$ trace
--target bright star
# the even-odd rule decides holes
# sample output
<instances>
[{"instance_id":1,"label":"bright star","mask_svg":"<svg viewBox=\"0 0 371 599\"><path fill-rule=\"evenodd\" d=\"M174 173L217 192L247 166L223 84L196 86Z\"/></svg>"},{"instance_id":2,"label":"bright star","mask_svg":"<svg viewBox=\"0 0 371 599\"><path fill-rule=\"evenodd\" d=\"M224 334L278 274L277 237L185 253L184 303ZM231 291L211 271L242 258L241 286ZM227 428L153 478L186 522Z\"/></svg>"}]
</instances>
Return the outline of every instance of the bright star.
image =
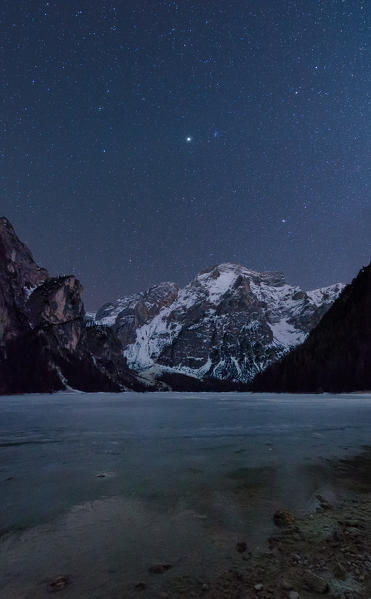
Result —
<instances>
[{"instance_id":1,"label":"bright star","mask_svg":"<svg viewBox=\"0 0 371 599\"><path fill-rule=\"evenodd\" d=\"M191 136L187 136L186 138L186 142L189 143L191 142L193 138Z\"/></svg>"}]
</instances>

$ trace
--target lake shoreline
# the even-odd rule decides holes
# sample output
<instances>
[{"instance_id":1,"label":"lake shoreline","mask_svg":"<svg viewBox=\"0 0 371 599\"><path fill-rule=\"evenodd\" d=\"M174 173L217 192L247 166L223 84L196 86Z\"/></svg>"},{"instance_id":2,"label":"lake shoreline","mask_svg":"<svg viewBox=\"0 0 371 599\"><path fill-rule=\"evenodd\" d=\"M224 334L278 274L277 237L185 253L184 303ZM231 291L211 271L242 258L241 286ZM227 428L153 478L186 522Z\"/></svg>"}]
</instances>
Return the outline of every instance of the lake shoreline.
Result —
<instances>
[{"instance_id":1,"label":"lake shoreline","mask_svg":"<svg viewBox=\"0 0 371 599\"><path fill-rule=\"evenodd\" d=\"M328 461L334 478L344 491L332 504L320 495L316 497L318 504L313 512L299 515L288 512L281 512L281 522L278 514L272 516L278 524L275 531L268 539L268 547L264 550L259 549L250 551L248 545L235 548L241 551L240 565L223 572L214 579L184 577L174 578L166 583L144 590L140 596L146 598L177 599L183 597L194 599L205 597L211 599L313 599L322 595L340 599L368 599L371 595L371 449L367 448L361 454L345 459Z\"/></svg>"},{"instance_id":2,"label":"lake shoreline","mask_svg":"<svg viewBox=\"0 0 371 599\"><path fill-rule=\"evenodd\" d=\"M165 599L207 597L245 599L252 597L294 599L299 592L301 599L313 599L302 581L305 569L313 570L336 586L334 558L354 578L350 597L368 599L367 564L366 553L371 553L365 538L364 520L370 519L369 502L370 455L364 448L371 438L371 396L304 397L239 394L162 394L156 396L132 394L60 394L52 396L8 398L0 401L0 495L0 530L6 533L0 537L0 596L9 599L46 599L53 592L66 599ZM314 533L320 529L336 531L343 546L349 545L347 533L359 535L350 545L355 557L330 554L328 544L338 541L318 539ZM337 521L360 521L359 531L345 530ZM287 522L273 515L279 510L292 514ZM324 563L318 566L312 548ZM281 569L292 579L282 581ZM343 590L349 581L341 581Z\"/></svg>"},{"instance_id":3,"label":"lake shoreline","mask_svg":"<svg viewBox=\"0 0 371 599\"><path fill-rule=\"evenodd\" d=\"M272 531L260 546L250 545L248 541L241 540L229 548L230 568L221 567L219 573L214 569L199 575L182 572L181 557L172 561L172 555L168 553L168 561L153 562L144 572L126 583L121 579L116 585L113 580L109 586L89 593L89 597L111 599L138 597L142 599L257 599L314 599L322 595L340 599L368 599L371 594L371 448L366 448L362 453L337 460L332 458L311 466L312 475L317 479L319 470L323 478L324 468L329 475L331 501L317 493L307 505L307 511L289 512L282 504L282 510L272 514ZM79 568L71 576L68 570L61 570L57 576L44 572L45 576L35 585L17 586L5 586L7 598L30 599L46 597L53 592L62 591L60 597L86 597L78 591ZM15 539L22 540L23 531L8 531L0 540L11 548ZM38 538L32 527L29 532Z\"/></svg>"}]
</instances>

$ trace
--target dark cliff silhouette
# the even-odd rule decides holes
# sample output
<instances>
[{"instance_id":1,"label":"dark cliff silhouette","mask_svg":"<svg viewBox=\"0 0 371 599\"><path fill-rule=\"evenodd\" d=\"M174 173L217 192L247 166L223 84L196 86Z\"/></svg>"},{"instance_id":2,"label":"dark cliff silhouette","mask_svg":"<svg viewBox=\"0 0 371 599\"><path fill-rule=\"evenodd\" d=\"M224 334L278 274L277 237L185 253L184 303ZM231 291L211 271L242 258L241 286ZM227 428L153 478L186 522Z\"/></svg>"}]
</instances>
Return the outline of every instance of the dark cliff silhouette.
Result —
<instances>
[{"instance_id":1,"label":"dark cliff silhouette","mask_svg":"<svg viewBox=\"0 0 371 599\"><path fill-rule=\"evenodd\" d=\"M82 286L74 276L50 277L47 271L35 263L29 250L18 238L10 222L3 216L0 220L0 394L35 392L51 392L71 388L86 391L119 391L127 389L141 390L145 388L133 372L129 370L122 352L122 344L109 328L87 324L82 299Z\"/></svg>"}]
</instances>

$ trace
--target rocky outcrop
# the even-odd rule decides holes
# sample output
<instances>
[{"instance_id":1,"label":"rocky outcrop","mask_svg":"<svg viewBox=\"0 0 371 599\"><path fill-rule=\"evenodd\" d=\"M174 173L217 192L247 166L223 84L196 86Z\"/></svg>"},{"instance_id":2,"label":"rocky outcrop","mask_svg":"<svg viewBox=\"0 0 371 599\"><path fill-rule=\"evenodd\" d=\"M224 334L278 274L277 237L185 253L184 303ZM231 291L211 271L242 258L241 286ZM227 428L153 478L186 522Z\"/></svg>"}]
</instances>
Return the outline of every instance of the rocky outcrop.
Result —
<instances>
[{"instance_id":1,"label":"rocky outcrop","mask_svg":"<svg viewBox=\"0 0 371 599\"><path fill-rule=\"evenodd\" d=\"M250 382L254 376L272 362L278 359L291 348L304 340L310 330L316 325L343 288L340 284L308 292L286 284L283 273L258 273L237 264L225 263L202 272L189 284L179 291L173 283L163 283L141 294L121 299L100 309L96 316L96 321L110 325L122 340L129 366L148 378L161 379L174 388L193 389L208 382L214 389L226 382L231 386L243 386ZM140 311L137 306L142 306L143 298L150 303L151 310ZM151 300L155 291L158 301Z\"/></svg>"},{"instance_id":2,"label":"rocky outcrop","mask_svg":"<svg viewBox=\"0 0 371 599\"><path fill-rule=\"evenodd\" d=\"M253 387L255 391L301 392L345 392L371 389L371 264L362 269L356 278L344 290L316 327L312 331L304 343L291 351L280 361L272 365L254 380Z\"/></svg>"},{"instance_id":3,"label":"rocky outcrop","mask_svg":"<svg viewBox=\"0 0 371 599\"><path fill-rule=\"evenodd\" d=\"M35 264L29 251L18 239L9 222L3 218L0 222L0 275L1 279L0 296L0 321L2 325L2 345L0 349L0 393L49 392L70 388L88 391L118 391L128 389L141 390L145 388L128 368L121 343L110 328L86 322L80 282L73 276L49 278L46 270L40 268Z\"/></svg>"},{"instance_id":4,"label":"rocky outcrop","mask_svg":"<svg viewBox=\"0 0 371 599\"><path fill-rule=\"evenodd\" d=\"M48 279L31 294L26 304L26 311L31 329L43 330L52 334L60 349L71 353L75 352L80 342L83 333L85 329L84 308L81 295L82 291L82 285L73 275Z\"/></svg>"},{"instance_id":5,"label":"rocky outcrop","mask_svg":"<svg viewBox=\"0 0 371 599\"><path fill-rule=\"evenodd\" d=\"M36 264L29 249L19 240L11 224L5 217L0 217L0 352L4 350L5 344L22 332L27 325L23 312L25 303L30 292L49 276L47 271Z\"/></svg>"},{"instance_id":6,"label":"rocky outcrop","mask_svg":"<svg viewBox=\"0 0 371 599\"><path fill-rule=\"evenodd\" d=\"M112 303L107 303L98 310L95 319L98 324L112 326L120 339L124 347L135 342L137 329L150 321L159 313L161 309L170 305L175 301L178 295L179 288L175 283L169 282L164 282L150 288L146 291L137 293L124 298L119 299Z\"/></svg>"},{"instance_id":7,"label":"rocky outcrop","mask_svg":"<svg viewBox=\"0 0 371 599\"><path fill-rule=\"evenodd\" d=\"M137 391L154 390L152 386L147 382L141 380L134 372L129 369L126 358L124 357L122 344L110 327L104 326L91 326L86 329L86 335L84 342L89 352L93 358L95 364L100 372L104 373L108 380L114 384L119 386L121 390L135 390Z\"/></svg>"}]
</instances>

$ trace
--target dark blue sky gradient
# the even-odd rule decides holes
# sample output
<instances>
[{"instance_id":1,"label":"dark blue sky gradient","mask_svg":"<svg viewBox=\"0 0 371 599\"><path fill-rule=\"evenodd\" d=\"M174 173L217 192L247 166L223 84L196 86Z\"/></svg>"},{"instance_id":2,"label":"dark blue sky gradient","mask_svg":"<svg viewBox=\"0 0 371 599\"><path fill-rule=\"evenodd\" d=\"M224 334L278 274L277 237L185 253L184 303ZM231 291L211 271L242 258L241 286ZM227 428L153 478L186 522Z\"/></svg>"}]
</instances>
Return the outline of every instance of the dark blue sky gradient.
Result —
<instances>
[{"instance_id":1,"label":"dark blue sky gradient","mask_svg":"<svg viewBox=\"0 0 371 599\"><path fill-rule=\"evenodd\" d=\"M54 274L74 272L82 279L88 308L163 280L174 280L183 285L206 266L225 261L239 262L257 270L284 270L289 281L310 288L350 279L370 260L371 228L371 27L370 2L355 0L286 0L183 1L97 0L67 1L1 0L1 114L0 211L12 221L20 237L28 243L37 259Z\"/></svg>"}]
</instances>

